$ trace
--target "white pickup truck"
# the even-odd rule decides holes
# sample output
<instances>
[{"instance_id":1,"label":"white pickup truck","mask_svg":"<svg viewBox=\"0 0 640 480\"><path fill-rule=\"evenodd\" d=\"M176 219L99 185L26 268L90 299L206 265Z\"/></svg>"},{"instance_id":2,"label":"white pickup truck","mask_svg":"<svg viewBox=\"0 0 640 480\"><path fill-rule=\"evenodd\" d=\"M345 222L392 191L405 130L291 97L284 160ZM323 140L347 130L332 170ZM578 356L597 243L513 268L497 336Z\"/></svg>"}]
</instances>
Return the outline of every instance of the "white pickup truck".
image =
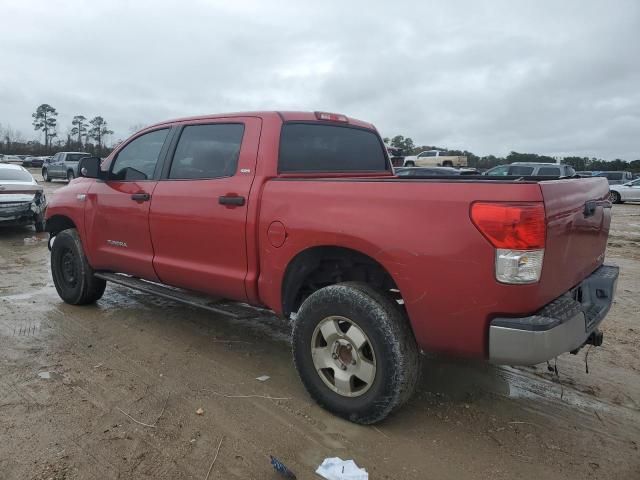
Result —
<instances>
[{"instance_id":1,"label":"white pickup truck","mask_svg":"<svg viewBox=\"0 0 640 480\"><path fill-rule=\"evenodd\" d=\"M447 152L438 150L427 150L429 151L424 151L415 156L405 156L403 166L407 167L420 166L433 166L456 167L464 167L468 166L467 157L465 156L453 156L447 155Z\"/></svg>"}]
</instances>

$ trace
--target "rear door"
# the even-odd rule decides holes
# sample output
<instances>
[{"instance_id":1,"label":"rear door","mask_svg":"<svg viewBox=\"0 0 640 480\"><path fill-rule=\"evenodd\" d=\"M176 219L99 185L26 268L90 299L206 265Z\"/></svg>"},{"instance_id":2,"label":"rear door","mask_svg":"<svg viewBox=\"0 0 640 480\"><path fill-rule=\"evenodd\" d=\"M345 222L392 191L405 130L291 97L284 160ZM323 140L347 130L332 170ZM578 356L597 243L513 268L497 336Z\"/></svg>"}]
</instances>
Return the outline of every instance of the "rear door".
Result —
<instances>
[{"instance_id":1,"label":"rear door","mask_svg":"<svg viewBox=\"0 0 640 480\"><path fill-rule=\"evenodd\" d=\"M62 159L65 155L62 153L56 153L52 158L47 170L50 178L60 178L60 167L62 163Z\"/></svg>"},{"instance_id":2,"label":"rear door","mask_svg":"<svg viewBox=\"0 0 640 480\"><path fill-rule=\"evenodd\" d=\"M130 274L138 277L157 281L157 277L153 269L153 249L149 228L149 208L162 166L161 160L166 153L170 128L162 128L150 132L146 132L133 138L116 153L110 165L109 175L107 181L96 181L91 186L86 198L85 221L88 241L90 242L91 262L94 268Z\"/></svg>"},{"instance_id":3,"label":"rear door","mask_svg":"<svg viewBox=\"0 0 640 480\"><path fill-rule=\"evenodd\" d=\"M249 193L253 181L262 120L255 118L239 118L235 117L184 125L178 135L172 153L153 195L150 213L150 225L155 254L153 264L158 276L163 283L236 300L246 300L245 279L247 272L246 227Z\"/></svg>"}]
</instances>

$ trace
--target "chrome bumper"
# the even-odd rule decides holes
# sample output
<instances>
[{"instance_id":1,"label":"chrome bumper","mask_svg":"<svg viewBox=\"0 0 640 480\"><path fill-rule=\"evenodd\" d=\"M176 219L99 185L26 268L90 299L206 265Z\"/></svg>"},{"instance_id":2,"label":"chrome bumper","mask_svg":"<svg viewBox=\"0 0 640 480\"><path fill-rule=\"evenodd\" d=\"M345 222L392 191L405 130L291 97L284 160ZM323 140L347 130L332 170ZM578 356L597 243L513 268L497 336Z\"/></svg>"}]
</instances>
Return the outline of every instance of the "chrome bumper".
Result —
<instances>
[{"instance_id":1,"label":"chrome bumper","mask_svg":"<svg viewBox=\"0 0 640 480\"><path fill-rule=\"evenodd\" d=\"M496 318L491 321L489 329L489 359L491 363L511 365L534 365L551 359L563 353L573 351L583 346L609 311L615 293L619 271L619 267L603 265L577 286L552 302L533 315L519 318Z\"/></svg>"}]
</instances>

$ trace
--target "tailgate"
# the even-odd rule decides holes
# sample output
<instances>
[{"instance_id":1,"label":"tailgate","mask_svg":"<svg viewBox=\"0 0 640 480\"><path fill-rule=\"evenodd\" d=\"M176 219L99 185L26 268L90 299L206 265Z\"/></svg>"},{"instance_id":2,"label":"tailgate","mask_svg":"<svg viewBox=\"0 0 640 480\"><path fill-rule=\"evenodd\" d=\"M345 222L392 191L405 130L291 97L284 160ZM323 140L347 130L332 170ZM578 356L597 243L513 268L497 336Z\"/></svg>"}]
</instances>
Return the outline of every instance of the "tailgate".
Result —
<instances>
[{"instance_id":1,"label":"tailgate","mask_svg":"<svg viewBox=\"0 0 640 480\"><path fill-rule=\"evenodd\" d=\"M545 254L541 282L547 288L552 288L560 295L576 285L603 263L611 218L611 204L608 200L609 190L608 181L604 178L590 178L544 181L539 183L544 201L547 220L547 232Z\"/></svg>"}]
</instances>

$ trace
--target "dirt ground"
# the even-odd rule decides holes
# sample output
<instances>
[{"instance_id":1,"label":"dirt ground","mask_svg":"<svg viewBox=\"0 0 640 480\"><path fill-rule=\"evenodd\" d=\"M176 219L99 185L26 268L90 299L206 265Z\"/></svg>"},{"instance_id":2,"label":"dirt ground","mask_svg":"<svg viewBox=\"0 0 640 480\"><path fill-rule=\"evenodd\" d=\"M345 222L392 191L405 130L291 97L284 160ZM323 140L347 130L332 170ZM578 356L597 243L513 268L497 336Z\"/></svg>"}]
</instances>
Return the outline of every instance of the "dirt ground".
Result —
<instances>
[{"instance_id":1,"label":"dirt ground","mask_svg":"<svg viewBox=\"0 0 640 480\"><path fill-rule=\"evenodd\" d=\"M35 234L31 228L0 229L0 479L115 479L119 478L204 479L211 467L210 479L278 479L269 462L269 454L278 458L302 479L317 478L313 472L325 457L353 458L373 479L640 479L640 204L615 205L607 261L622 267L616 302L604 324L605 346L558 358L558 378L543 365L533 368L499 368L483 364L426 359L419 391L404 409L375 427L358 426L338 419L316 406L304 390L292 365L287 324L269 316L241 322L111 285L96 306L76 307L64 304L56 294L50 275L45 234ZM45 185L50 197L63 182ZM255 380L260 375L271 376L266 382ZM585 371L585 357L588 352L588 375Z\"/></svg>"}]
</instances>

